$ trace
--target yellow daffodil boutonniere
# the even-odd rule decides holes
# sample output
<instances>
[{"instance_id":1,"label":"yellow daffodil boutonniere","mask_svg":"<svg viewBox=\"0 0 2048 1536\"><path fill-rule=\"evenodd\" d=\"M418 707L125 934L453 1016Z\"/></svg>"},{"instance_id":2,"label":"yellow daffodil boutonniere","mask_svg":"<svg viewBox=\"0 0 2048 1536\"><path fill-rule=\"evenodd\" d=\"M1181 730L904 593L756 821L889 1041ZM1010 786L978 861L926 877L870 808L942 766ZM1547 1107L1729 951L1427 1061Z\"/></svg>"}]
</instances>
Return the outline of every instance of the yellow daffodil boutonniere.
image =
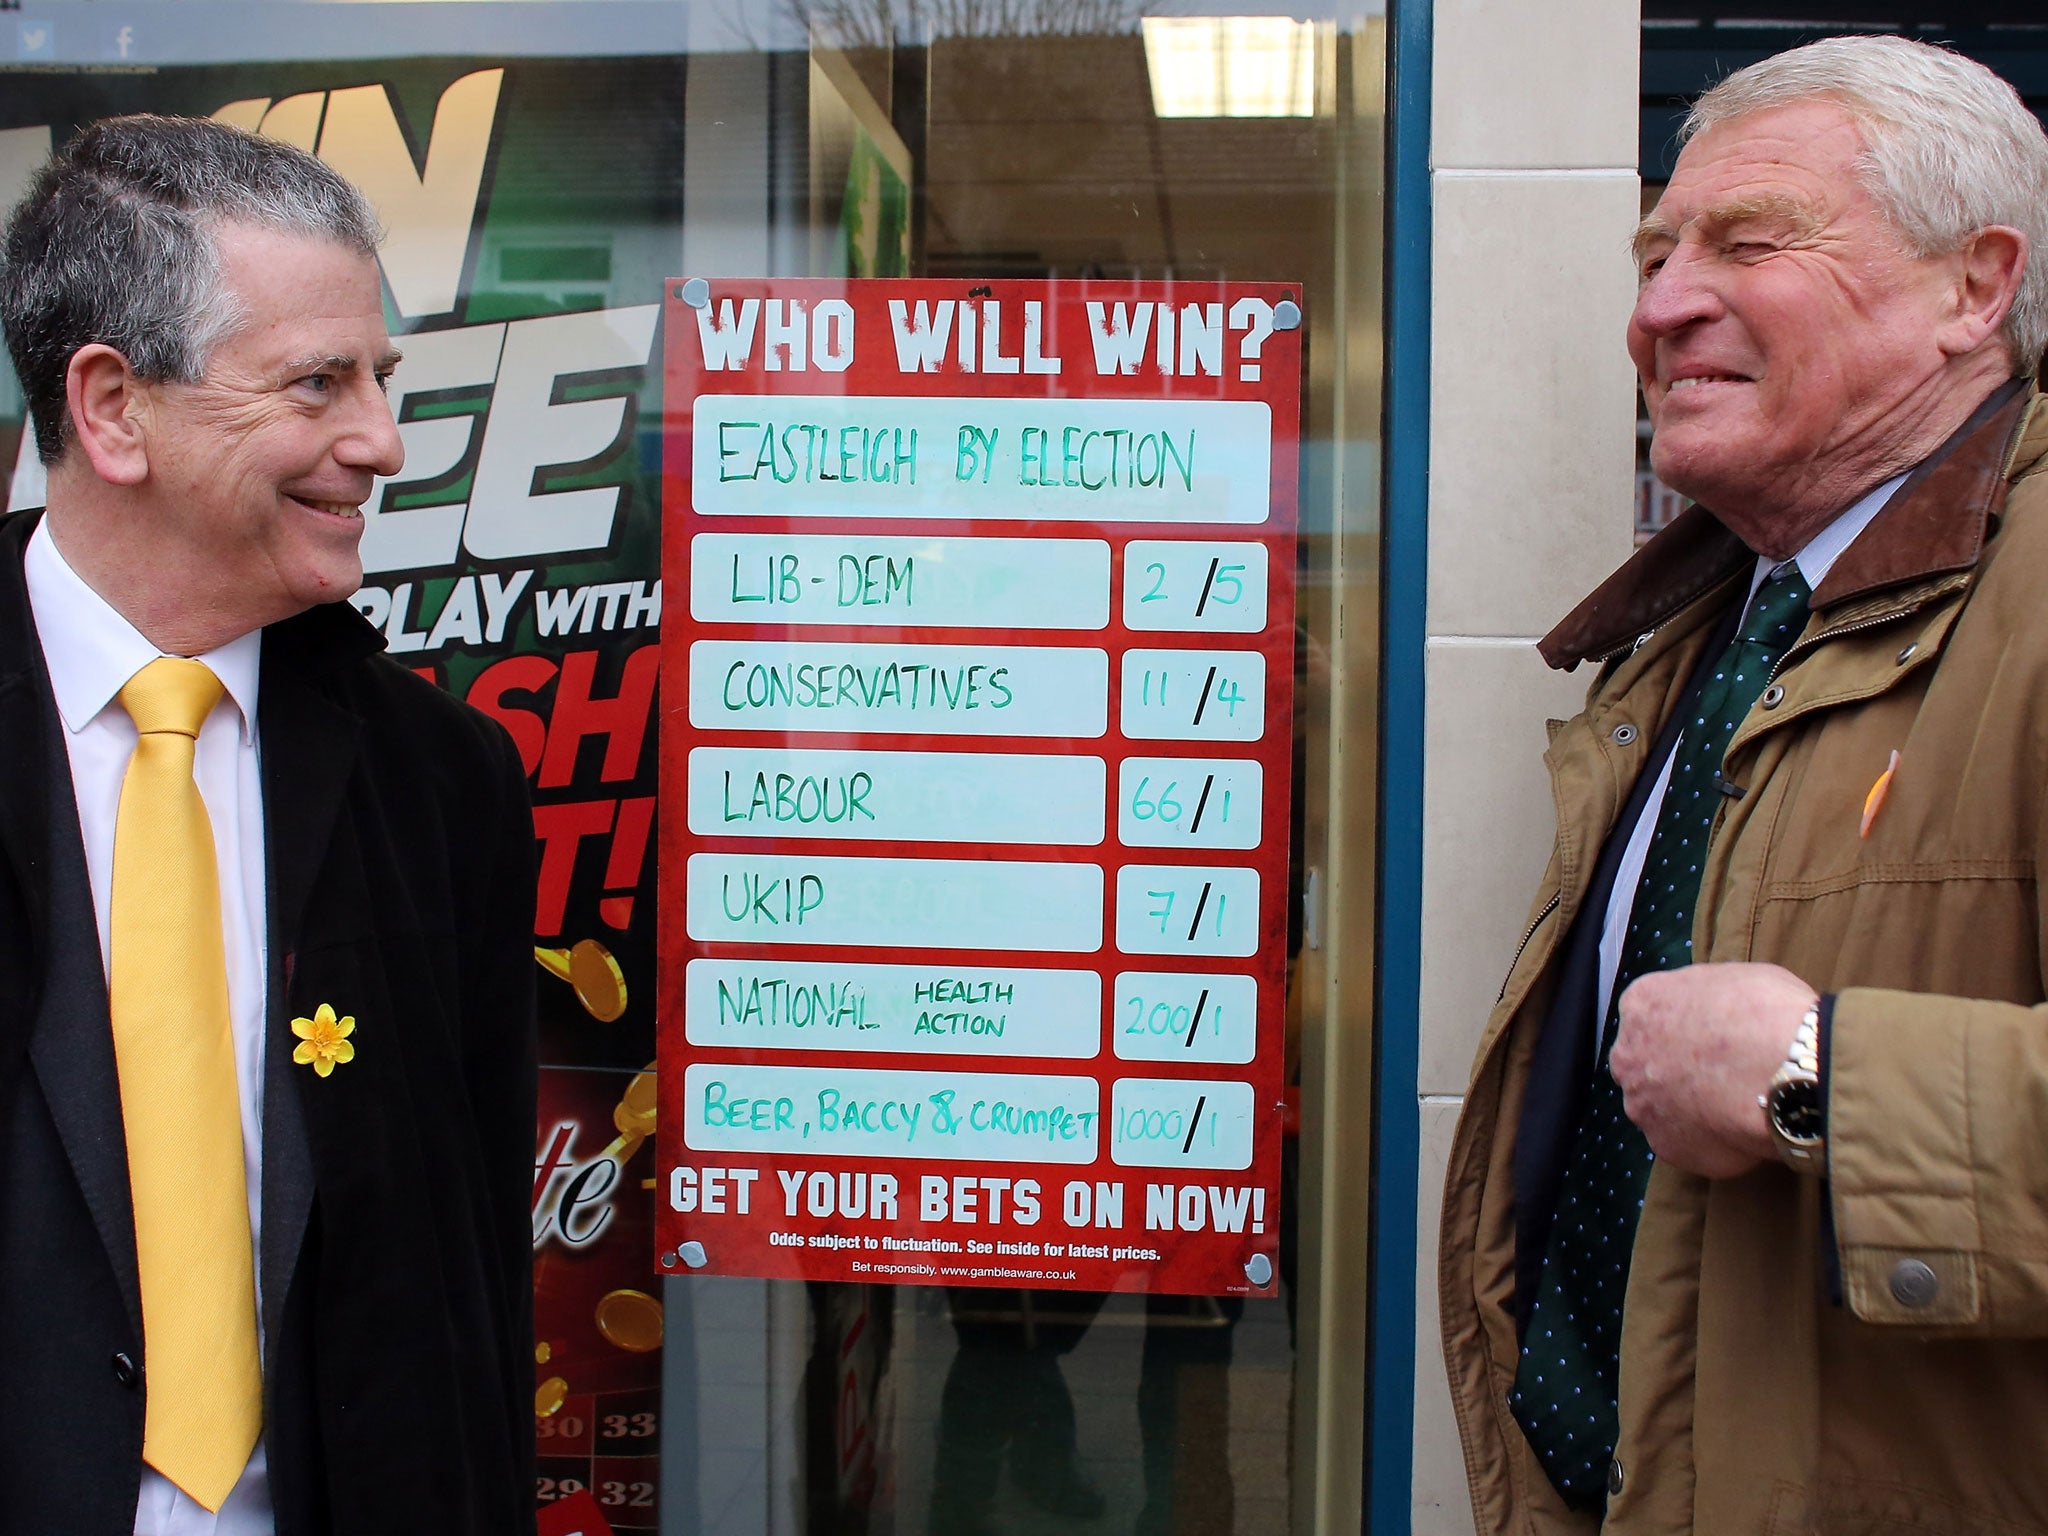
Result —
<instances>
[{"instance_id":1,"label":"yellow daffodil boutonniere","mask_svg":"<svg viewBox=\"0 0 2048 1536\"><path fill-rule=\"evenodd\" d=\"M331 1005L322 1002L312 1018L297 1018L292 1021L292 1030L300 1040L292 1055L295 1063L312 1065L317 1075L326 1079L337 1065L353 1061L356 1048L348 1037L355 1031L356 1021L353 1016L337 1017Z\"/></svg>"}]
</instances>

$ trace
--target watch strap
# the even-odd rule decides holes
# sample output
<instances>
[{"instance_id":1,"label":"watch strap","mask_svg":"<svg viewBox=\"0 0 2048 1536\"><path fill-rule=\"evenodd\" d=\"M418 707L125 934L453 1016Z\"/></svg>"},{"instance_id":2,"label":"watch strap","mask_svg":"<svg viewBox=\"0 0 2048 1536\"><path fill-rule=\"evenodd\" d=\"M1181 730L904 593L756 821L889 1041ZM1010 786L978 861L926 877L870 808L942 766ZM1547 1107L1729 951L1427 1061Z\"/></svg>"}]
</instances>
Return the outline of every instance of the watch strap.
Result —
<instances>
[{"instance_id":1,"label":"watch strap","mask_svg":"<svg viewBox=\"0 0 2048 1536\"><path fill-rule=\"evenodd\" d=\"M1821 1004L1818 999L1804 1013L1784 1061L1759 1100L1782 1158L1795 1168L1812 1172L1826 1169L1825 1108L1822 1073Z\"/></svg>"}]
</instances>

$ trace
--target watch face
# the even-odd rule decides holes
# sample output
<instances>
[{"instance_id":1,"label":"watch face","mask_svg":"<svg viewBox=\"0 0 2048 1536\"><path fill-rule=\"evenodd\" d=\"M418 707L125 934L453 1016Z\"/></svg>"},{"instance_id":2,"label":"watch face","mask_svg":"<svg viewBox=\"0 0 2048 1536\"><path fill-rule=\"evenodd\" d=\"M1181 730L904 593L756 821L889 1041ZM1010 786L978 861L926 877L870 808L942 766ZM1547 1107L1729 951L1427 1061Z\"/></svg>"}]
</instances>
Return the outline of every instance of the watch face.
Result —
<instances>
[{"instance_id":1,"label":"watch face","mask_svg":"<svg viewBox=\"0 0 2048 1536\"><path fill-rule=\"evenodd\" d=\"M1818 1142L1825 1132L1817 1082L1794 1081L1778 1085L1770 1094L1770 1115L1780 1135L1795 1143Z\"/></svg>"}]
</instances>

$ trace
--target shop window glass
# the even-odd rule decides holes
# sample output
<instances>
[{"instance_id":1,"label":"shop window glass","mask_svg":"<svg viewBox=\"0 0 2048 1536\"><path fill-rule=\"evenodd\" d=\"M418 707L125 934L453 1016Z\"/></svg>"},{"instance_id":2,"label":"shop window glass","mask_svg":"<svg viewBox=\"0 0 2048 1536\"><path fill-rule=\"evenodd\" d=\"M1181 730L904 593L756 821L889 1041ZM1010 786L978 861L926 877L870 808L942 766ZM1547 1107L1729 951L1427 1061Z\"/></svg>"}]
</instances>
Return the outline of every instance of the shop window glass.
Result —
<instances>
[{"instance_id":1,"label":"shop window glass","mask_svg":"<svg viewBox=\"0 0 2048 1536\"><path fill-rule=\"evenodd\" d=\"M534 934L541 992L542 1111L535 1132L533 1388L543 1529L620 1533L1133 1531L1176 1536L1356 1529L1363 1474L1368 1106L1372 1100L1384 19L1374 11L1144 16L1121 0L1010 0L903 7L836 1L473 3L31 3L0 34L0 196L11 202L50 147L98 116L140 110L212 115L302 145L368 191L390 232L382 258L390 326L407 356L391 391L407 465L375 490L355 602L394 655L503 722L518 744L534 787L541 876ZM1288 318L1273 355L1299 360L1283 426L1297 531L1265 589L1288 596L1292 629L1270 650L1286 704L1266 740L1265 790L1286 805L1263 843L1283 893L1254 939L1277 990L1254 1006L1245 1050L1269 1065L1277 1093L1245 1114L1270 1129L1271 1167L1162 1185L1101 1155L1080 1184L1125 1202L1115 1229L1079 1223L1120 1248L1162 1244L1191 1224L1263 1222L1274 1235L1235 1292L1186 1293L1116 1270L1116 1284L960 1277L960 1284L765 1279L656 1257L657 1207L680 1198L658 1155L657 1031L682 1031L680 993L663 992L657 922L685 925L685 879L661 860L660 700L680 708L684 673L660 650L692 593L664 579L666 360L677 344L678 284L907 279L1041 296L1168 294L1179 335L1144 345L1241 362L1250 322L1210 320L1213 296L1256 285L1270 321ZM1109 1092L1125 1022L1115 980L1170 964L1120 950L1112 896L1097 954L1059 959L1069 978L1094 965L1108 997L1090 1005L1080 1070ZM1111 764L1103 846L1132 845L1185 815L1204 792L1164 774L1118 781L1114 761L1186 750L1130 744ZM9 506L40 505L43 482L13 381L0 372L0 463ZM1188 637L1134 640L1146 592L1128 589L1143 529L1118 527L1124 650L1163 654ZM1162 597L1187 551L1161 536L1156 581ZM948 955L896 952L941 977ZM1118 688L1150 686L1128 657Z\"/></svg>"}]
</instances>

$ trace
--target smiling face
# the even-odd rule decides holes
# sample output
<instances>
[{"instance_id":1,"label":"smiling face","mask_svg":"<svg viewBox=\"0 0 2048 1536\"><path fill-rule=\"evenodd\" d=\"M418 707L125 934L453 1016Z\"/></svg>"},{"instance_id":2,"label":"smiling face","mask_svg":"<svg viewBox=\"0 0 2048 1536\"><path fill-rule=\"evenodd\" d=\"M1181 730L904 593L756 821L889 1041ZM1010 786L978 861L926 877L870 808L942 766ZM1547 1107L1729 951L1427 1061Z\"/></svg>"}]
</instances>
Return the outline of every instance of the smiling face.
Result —
<instances>
[{"instance_id":1,"label":"smiling face","mask_svg":"<svg viewBox=\"0 0 2048 1536\"><path fill-rule=\"evenodd\" d=\"M1654 428L1651 462L1662 481L1708 506L1755 550L1781 558L1791 554L1868 489L1924 457L1961 420L1953 405L1985 371L1979 358L1963 369L1942 345L1942 322L1953 301L1955 259L1911 256L1855 173L1863 135L1845 111L1829 103L1811 102L1757 112L1707 129L1691 140L1636 242L1641 287L1627 336Z\"/></svg>"},{"instance_id":2,"label":"smiling face","mask_svg":"<svg viewBox=\"0 0 2048 1536\"><path fill-rule=\"evenodd\" d=\"M239 302L240 322L217 345L198 383L156 383L146 388L151 556L184 600L207 610L236 634L352 594L361 581L362 508L376 476L396 474L404 458L383 385L397 359L384 325L375 261L323 239L231 223L216 234L224 282Z\"/></svg>"}]
</instances>

